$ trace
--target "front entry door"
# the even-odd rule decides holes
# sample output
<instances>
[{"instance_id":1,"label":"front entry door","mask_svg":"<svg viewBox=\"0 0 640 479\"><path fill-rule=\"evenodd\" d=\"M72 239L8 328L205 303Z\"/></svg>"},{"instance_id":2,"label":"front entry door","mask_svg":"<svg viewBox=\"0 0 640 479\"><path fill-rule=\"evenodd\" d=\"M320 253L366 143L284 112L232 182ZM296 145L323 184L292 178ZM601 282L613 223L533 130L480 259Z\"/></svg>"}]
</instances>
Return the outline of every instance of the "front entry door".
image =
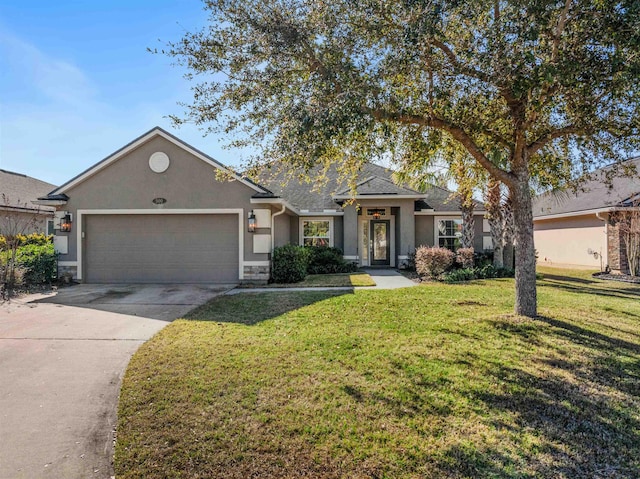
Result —
<instances>
[{"instance_id":1,"label":"front entry door","mask_svg":"<svg viewBox=\"0 0 640 479\"><path fill-rule=\"evenodd\" d=\"M370 225L371 258L370 265L389 266L390 264L390 220L371 220Z\"/></svg>"}]
</instances>

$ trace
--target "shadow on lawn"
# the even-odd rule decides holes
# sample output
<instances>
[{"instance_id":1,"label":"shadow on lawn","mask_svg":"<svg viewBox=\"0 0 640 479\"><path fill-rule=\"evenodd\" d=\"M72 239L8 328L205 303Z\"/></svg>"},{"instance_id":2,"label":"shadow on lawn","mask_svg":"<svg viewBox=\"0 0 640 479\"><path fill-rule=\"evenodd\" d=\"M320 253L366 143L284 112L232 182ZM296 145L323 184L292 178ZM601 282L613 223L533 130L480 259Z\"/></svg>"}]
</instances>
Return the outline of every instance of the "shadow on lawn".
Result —
<instances>
[{"instance_id":1,"label":"shadow on lawn","mask_svg":"<svg viewBox=\"0 0 640 479\"><path fill-rule=\"evenodd\" d=\"M238 301L238 295L224 295L216 298L190 312L184 319L207 321L224 322L248 325L253 325L330 298L354 293L349 290L316 291L282 292L275 290L265 293L242 293L242 301Z\"/></svg>"},{"instance_id":2,"label":"shadow on lawn","mask_svg":"<svg viewBox=\"0 0 640 479\"><path fill-rule=\"evenodd\" d=\"M593 294L597 295L627 299L632 299L640 297L640 287L632 286L624 288L616 287L620 283L617 284L611 281L597 280L590 280L559 275L544 274L543 279L538 282L540 286L560 289L568 292Z\"/></svg>"},{"instance_id":3,"label":"shadow on lawn","mask_svg":"<svg viewBox=\"0 0 640 479\"><path fill-rule=\"evenodd\" d=\"M493 411L487 417L495 418L492 427L508 430L513 425L506 425L498 419L506 413L517 421L518 434L529 430L536 438L529 449L523 447L522 462L536 471L534 477L596 477L619 478L640 477L640 420L634 412L640 399L640 345L552 318L542 317L537 319L553 327L539 329L537 335L532 329L518 324L507 326L504 321L497 321L495 326L520 336L525 343L536 345L544 341L548 344L569 342L580 347L583 353L571 355L560 346L556 347L559 353L567 355L564 359L542 357L527 370L493 363L483 365L483 374L497 378L500 385L496 390L477 391L471 396ZM452 472L470 474L469 465L475 464L475 474L499 477L530 477L508 472L514 470L508 459L495 450L461 451L456 447L447 452L447 462Z\"/></svg>"}]
</instances>

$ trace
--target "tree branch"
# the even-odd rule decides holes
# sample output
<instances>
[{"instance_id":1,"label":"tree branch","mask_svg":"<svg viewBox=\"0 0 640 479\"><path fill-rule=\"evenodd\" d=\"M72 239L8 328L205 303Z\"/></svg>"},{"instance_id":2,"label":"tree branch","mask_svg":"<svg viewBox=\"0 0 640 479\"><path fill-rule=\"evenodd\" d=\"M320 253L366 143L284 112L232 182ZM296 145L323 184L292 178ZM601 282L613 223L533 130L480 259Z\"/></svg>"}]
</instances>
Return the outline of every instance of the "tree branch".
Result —
<instances>
[{"instance_id":1,"label":"tree branch","mask_svg":"<svg viewBox=\"0 0 640 479\"><path fill-rule=\"evenodd\" d=\"M530 156L536 153L536 152L544 147L549 143L554 140L562 137L583 132L583 130L573 125L570 125L565 127L557 129L546 134L541 136L533 142L527 145L527 150Z\"/></svg>"},{"instance_id":2,"label":"tree branch","mask_svg":"<svg viewBox=\"0 0 640 479\"><path fill-rule=\"evenodd\" d=\"M566 22L567 17L572 1L573 0L566 0L565 5L560 15L554 36L552 50L551 63L555 63L559 49L560 42L564 29Z\"/></svg>"},{"instance_id":3,"label":"tree branch","mask_svg":"<svg viewBox=\"0 0 640 479\"><path fill-rule=\"evenodd\" d=\"M370 109L365 111L379 121L390 121L407 125L418 125L433 128L444 131L450 135L466 148L466 149L475 160L492 175L507 185L512 185L515 179L512 173L506 171L493 164L486 156L470 136L461 128L451 124L443 119L435 117L427 117L416 115L388 112L381 109Z\"/></svg>"},{"instance_id":4,"label":"tree branch","mask_svg":"<svg viewBox=\"0 0 640 479\"><path fill-rule=\"evenodd\" d=\"M448 59L451 64L458 72L478 79L485 82L489 82L489 77L484 72L462 65L455 54L447 44L437 39L433 38L429 41L433 46L439 49Z\"/></svg>"}]
</instances>

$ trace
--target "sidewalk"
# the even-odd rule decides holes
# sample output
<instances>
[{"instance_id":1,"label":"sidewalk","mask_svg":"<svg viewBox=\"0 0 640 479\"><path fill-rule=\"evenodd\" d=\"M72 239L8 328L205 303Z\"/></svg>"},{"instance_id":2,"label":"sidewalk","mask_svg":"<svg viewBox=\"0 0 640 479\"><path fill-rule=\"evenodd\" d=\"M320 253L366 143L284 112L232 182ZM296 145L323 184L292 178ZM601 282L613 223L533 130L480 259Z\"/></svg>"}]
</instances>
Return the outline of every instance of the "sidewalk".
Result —
<instances>
[{"instance_id":1,"label":"sidewalk","mask_svg":"<svg viewBox=\"0 0 640 479\"><path fill-rule=\"evenodd\" d=\"M295 291L348 291L355 290L388 289L394 289L417 286L418 284L407 278L394 269L385 269L367 268L362 270L371 276L377 286L359 287L314 287L292 288L237 288L227 292L224 294L233 295L243 293L274 292Z\"/></svg>"}]
</instances>

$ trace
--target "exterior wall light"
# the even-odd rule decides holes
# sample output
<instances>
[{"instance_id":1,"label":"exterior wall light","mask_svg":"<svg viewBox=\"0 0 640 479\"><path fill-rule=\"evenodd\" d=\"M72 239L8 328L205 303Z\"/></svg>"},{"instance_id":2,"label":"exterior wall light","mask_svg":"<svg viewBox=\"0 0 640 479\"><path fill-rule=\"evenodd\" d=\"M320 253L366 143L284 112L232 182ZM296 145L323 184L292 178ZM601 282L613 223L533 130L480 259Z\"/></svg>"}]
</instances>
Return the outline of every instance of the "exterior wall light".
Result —
<instances>
[{"instance_id":1,"label":"exterior wall light","mask_svg":"<svg viewBox=\"0 0 640 479\"><path fill-rule=\"evenodd\" d=\"M251 233L255 233L255 231L257 227L256 221L256 217L252 209L248 214L248 232Z\"/></svg>"},{"instance_id":2,"label":"exterior wall light","mask_svg":"<svg viewBox=\"0 0 640 479\"><path fill-rule=\"evenodd\" d=\"M67 212L61 220L60 225L60 230L63 232L71 232L72 228L72 218L71 214Z\"/></svg>"}]
</instances>

